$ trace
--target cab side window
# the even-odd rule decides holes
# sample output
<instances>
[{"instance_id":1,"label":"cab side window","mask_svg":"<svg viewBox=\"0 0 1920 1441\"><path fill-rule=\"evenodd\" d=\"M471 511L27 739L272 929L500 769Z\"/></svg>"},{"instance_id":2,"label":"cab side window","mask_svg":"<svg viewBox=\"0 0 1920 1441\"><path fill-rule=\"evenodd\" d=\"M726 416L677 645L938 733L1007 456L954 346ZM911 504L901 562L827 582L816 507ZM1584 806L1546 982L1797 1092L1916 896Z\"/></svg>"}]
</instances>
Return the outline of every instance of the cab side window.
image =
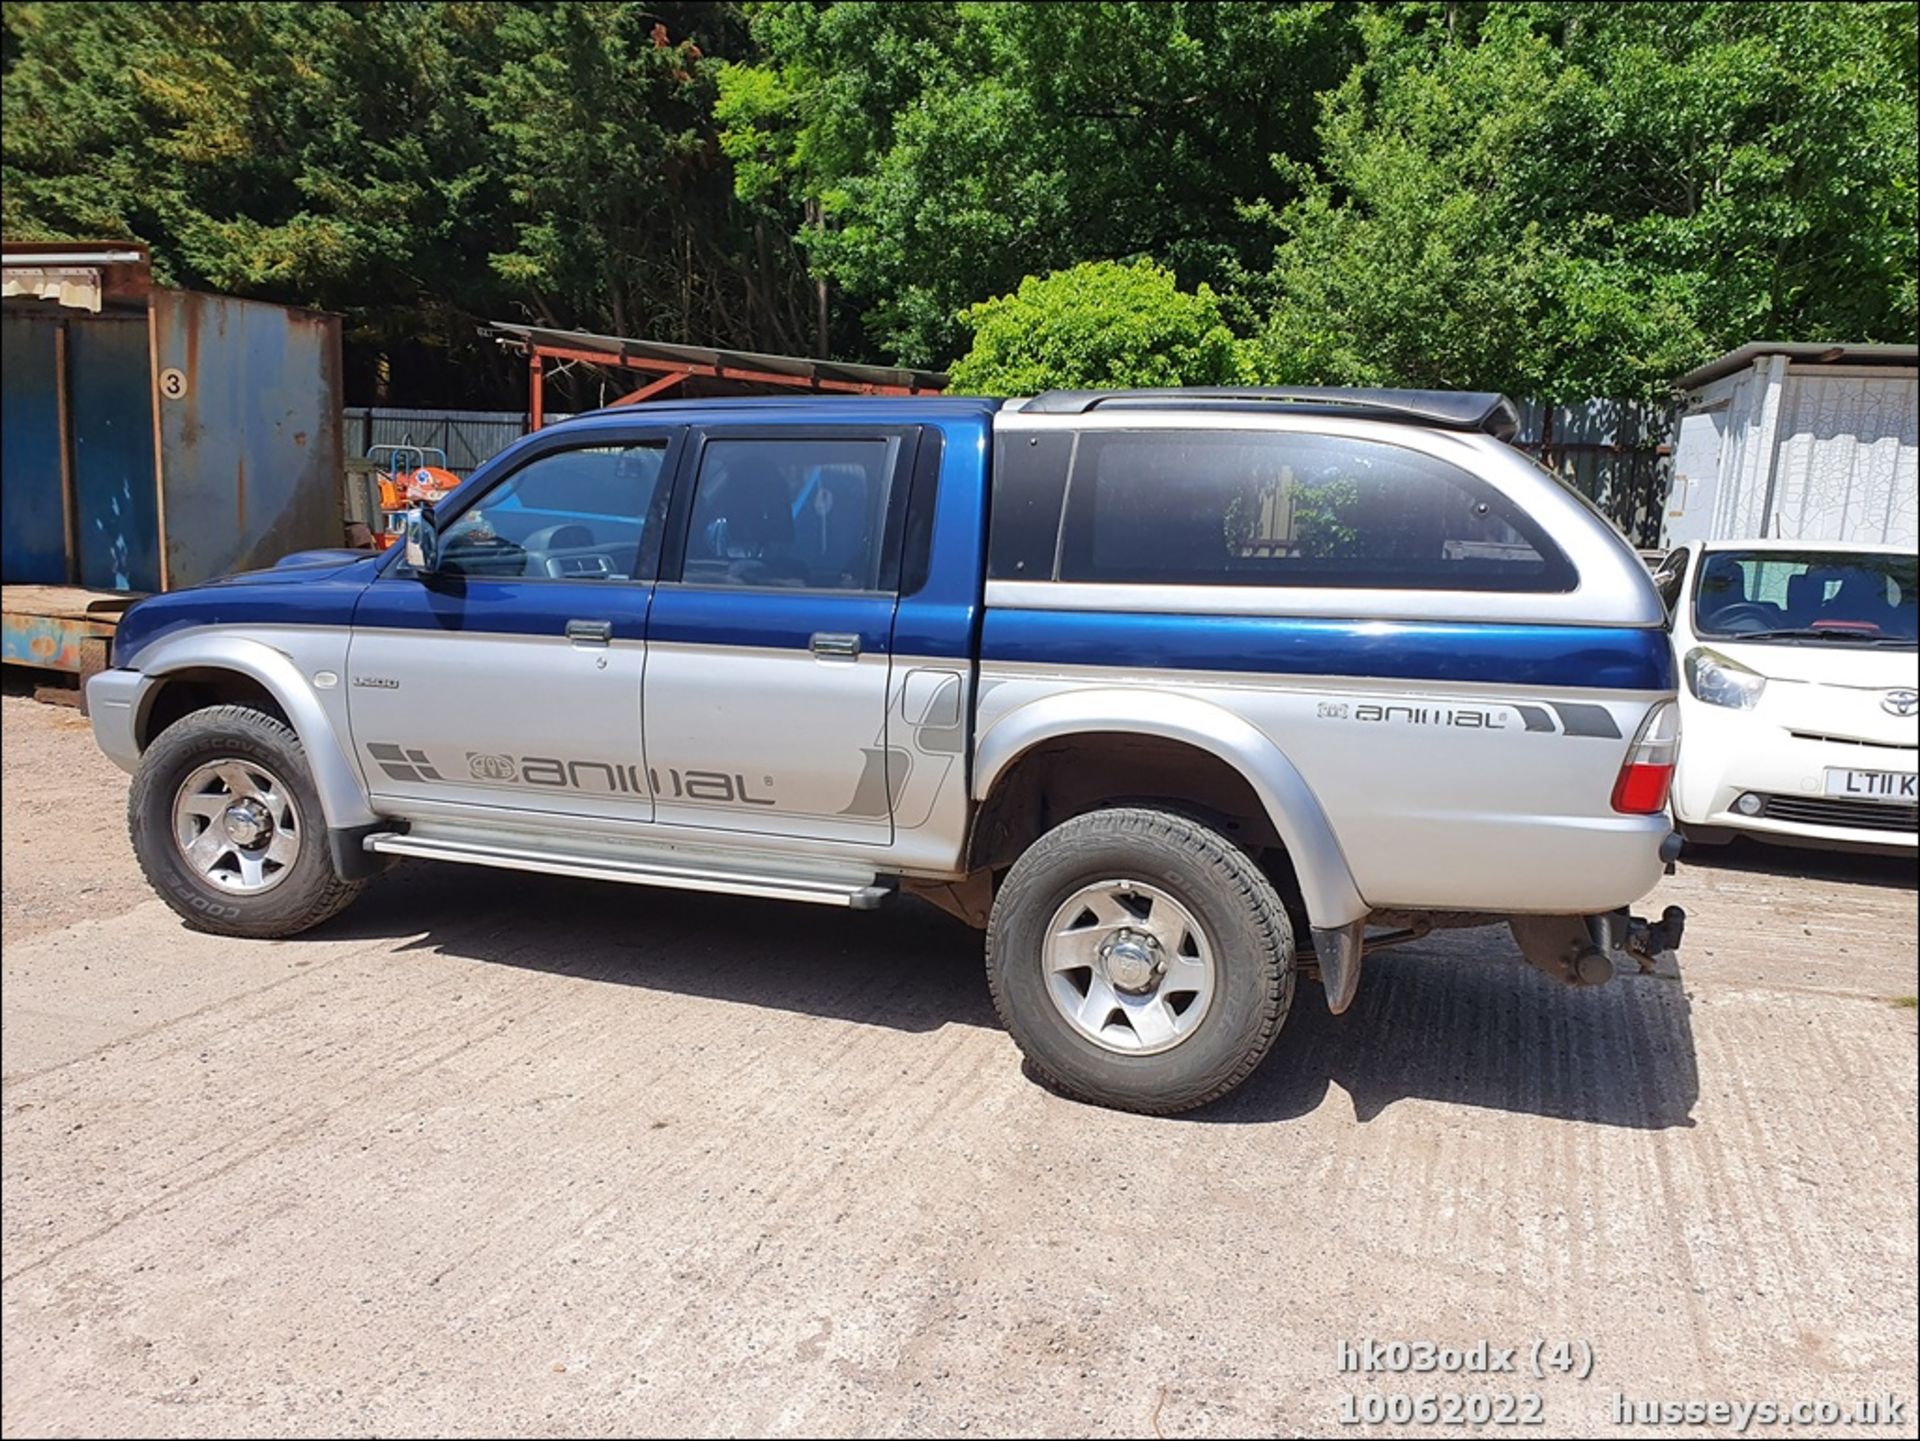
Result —
<instances>
[{"instance_id":1,"label":"cab side window","mask_svg":"<svg viewBox=\"0 0 1920 1441\"><path fill-rule=\"evenodd\" d=\"M640 574L645 537L665 496L661 482L668 442L659 440L565 449L533 459L485 493L446 527L441 536L441 571L470 577L611 580L632 580Z\"/></svg>"},{"instance_id":2,"label":"cab side window","mask_svg":"<svg viewBox=\"0 0 1920 1441\"><path fill-rule=\"evenodd\" d=\"M704 445L693 492L682 578L686 584L856 591L877 589L886 525L889 487L900 445L898 438L718 437Z\"/></svg>"},{"instance_id":3,"label":"cab side window","mask_svg":"<svg viewBox=\"0 0 1920 1441\"><path fill-rule=\"evenodd\" d=\"M1143 430L1085 433L1081 439L1070 474L1058 578L1067 581L1246 586L1299 586L1559 592L1575 587L1574 570L1538 525L1499 493L1463 470L1402 446L1340 437L1225 430L1199 431Z\"/></svg>"}]
</instances>

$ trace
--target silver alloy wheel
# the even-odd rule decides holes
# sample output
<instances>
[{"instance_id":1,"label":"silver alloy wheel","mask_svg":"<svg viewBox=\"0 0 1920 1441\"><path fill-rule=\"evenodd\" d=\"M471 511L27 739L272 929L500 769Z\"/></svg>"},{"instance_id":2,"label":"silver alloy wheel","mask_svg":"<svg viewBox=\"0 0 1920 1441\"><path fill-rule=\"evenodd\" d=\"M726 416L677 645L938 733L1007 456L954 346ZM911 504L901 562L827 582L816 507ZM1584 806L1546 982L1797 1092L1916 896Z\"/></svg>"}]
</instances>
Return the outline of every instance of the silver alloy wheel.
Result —
<instances>
[{"instance_id":1,"label":"silver alloy wheel","mask_svg":"<svg viewBox=\"0 0 1920 1441\"><path fill-rule=\"evenodd\" d=\"M1078 1033L1106 1050L1131 1056L1168 1051L1191 1035L1205 1017L1215 991L1215 962L1211 943L1194 914L1165 890L1133 880L1113 879L1085 886L1068 898L1049 923L1042 958L1047 991L1058 1011Z\"/></svg>"},{"instance_id":2,"label":"silver alloy wheel","mask_svg":"<svg viewBox=\"0 0 1920 1441\"><path fill-rule=\"evenodd\" d=\"M297 817L289 790L271 771L252 761L225 759L201 765L178 788L173 805L173 836L183 858L201 878L224 891L257 895L271 889L287 876L299 854L300 838Z\"/></svg>"}]
</instances>

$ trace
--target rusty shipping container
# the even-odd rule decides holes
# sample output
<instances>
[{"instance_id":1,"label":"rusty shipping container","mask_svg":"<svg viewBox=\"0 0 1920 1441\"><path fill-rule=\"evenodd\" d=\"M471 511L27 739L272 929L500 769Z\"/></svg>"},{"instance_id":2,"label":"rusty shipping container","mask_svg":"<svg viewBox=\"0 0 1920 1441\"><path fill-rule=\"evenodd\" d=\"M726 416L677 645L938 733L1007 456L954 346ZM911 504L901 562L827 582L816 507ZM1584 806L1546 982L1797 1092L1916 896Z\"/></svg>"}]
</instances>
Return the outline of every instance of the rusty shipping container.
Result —
<instances>
[{"instance_id":1,"label":"rusty shipping container","mask_svg":"<svg viewBox=\"0 0 1920 1441\"><path fill-rule=\"evenodd\" d=\"M210 294L155 289L150 309L156 392L161 589L271 563L292 550L339 545L342 539L341 324L338 316Z\"/></svg>"},{"instance_id":2,"label":"rusty shipping container","mask_svg":"<svg viewBox=\"0 0 1920 1441\"><path fill-rule=\"evenodd\" d=\"M5 585L6 660L73 669L78 615L112 616L131 595L198 583L219 575L270 564L289 551L341 543L341 331L339 317L275 304L156 287L140 246L116 245L6 245L0 439L0 579Z\"/></svg>"}]
</instances>

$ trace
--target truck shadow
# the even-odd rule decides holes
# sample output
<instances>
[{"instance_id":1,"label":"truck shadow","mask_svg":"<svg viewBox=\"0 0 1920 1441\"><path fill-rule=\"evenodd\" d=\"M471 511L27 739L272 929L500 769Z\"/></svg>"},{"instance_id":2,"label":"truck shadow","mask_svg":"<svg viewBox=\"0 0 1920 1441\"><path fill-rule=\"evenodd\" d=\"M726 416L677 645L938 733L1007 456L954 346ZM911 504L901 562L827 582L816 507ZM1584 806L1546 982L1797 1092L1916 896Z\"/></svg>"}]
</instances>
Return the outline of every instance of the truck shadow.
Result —
<instances>
[{"instance_id":1,"label":"truck shadow","mask_svg":"<svg viewBox=\"0 0 1920 1441\"><path fill-rule=\"evenodd\" d=\"M1369 956L1354 1004L1343 1016L1329 1014L1314 981L1298 985L1287 1024L1266 1063L1236 1093L1193 1115L1204 1122L1242 1124L1297 1118L1326 1105L1333 1085L1347 1093L1356 1121L1365 1124L1400 1099L1422 1099L1630 1129L1689 1127L1700 1090L1688 999L1680 980L1628 974L1596 989L1573 990L1526 966L1504 927L1442 933L1421 943Z\"/></svg>"},{"instance_id":2,"label":"truck shadow","mask_svg":"<svg viewBox=\"0 0 1920 1441\"><path fill-rule=\"evenodd\" d=\"M376 882L348 914L311 934L329 940L417 935L398 949L759 1008L770 1008L917 1033L959 1025L998 1029L984 979L979 933L919 903L899 903L859 917L834 909L445 866L415 865ZM1354 1007L1338 1018L1326 1012L1317 981L1301 980L1283 1033L1265 1064L1233 1095L1178 1120L1215 1124L1259 1124L1299 1119L1327 1104L1333 1086L1347 1092L1356 1120L1365 1124L1398 1100L1418 1098L1640 1130L1689 1125L1699 1091L1688 1001L1679 981L1634 976L1595 990L1573 991L1525 967L1504 928L1440 933L1414 945L1371 956Z\"/></svg>"}]
</instances>

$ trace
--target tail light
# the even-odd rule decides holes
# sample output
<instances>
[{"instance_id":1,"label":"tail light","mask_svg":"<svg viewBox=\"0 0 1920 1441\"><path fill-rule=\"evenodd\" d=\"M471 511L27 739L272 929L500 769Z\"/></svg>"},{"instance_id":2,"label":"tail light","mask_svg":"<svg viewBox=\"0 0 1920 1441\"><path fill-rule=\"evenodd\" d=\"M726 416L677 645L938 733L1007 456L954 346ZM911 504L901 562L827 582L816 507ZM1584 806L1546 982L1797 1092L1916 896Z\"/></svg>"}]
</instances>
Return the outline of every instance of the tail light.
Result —
<instances>
[{"instance_id":1,"label":"tail light","mask_svg":"<svg viewBox=\"0 0 1920 1441\"><path fill-rule=\"evenodd\" d=\"M1650 712L1638 730L1618 775L1612 796L1613 810L1625 814L1646 815L1659 813L1666 807L1679 744L1679 711L1676 702L1663 701Z\"/></svg>"}]
</instances>

